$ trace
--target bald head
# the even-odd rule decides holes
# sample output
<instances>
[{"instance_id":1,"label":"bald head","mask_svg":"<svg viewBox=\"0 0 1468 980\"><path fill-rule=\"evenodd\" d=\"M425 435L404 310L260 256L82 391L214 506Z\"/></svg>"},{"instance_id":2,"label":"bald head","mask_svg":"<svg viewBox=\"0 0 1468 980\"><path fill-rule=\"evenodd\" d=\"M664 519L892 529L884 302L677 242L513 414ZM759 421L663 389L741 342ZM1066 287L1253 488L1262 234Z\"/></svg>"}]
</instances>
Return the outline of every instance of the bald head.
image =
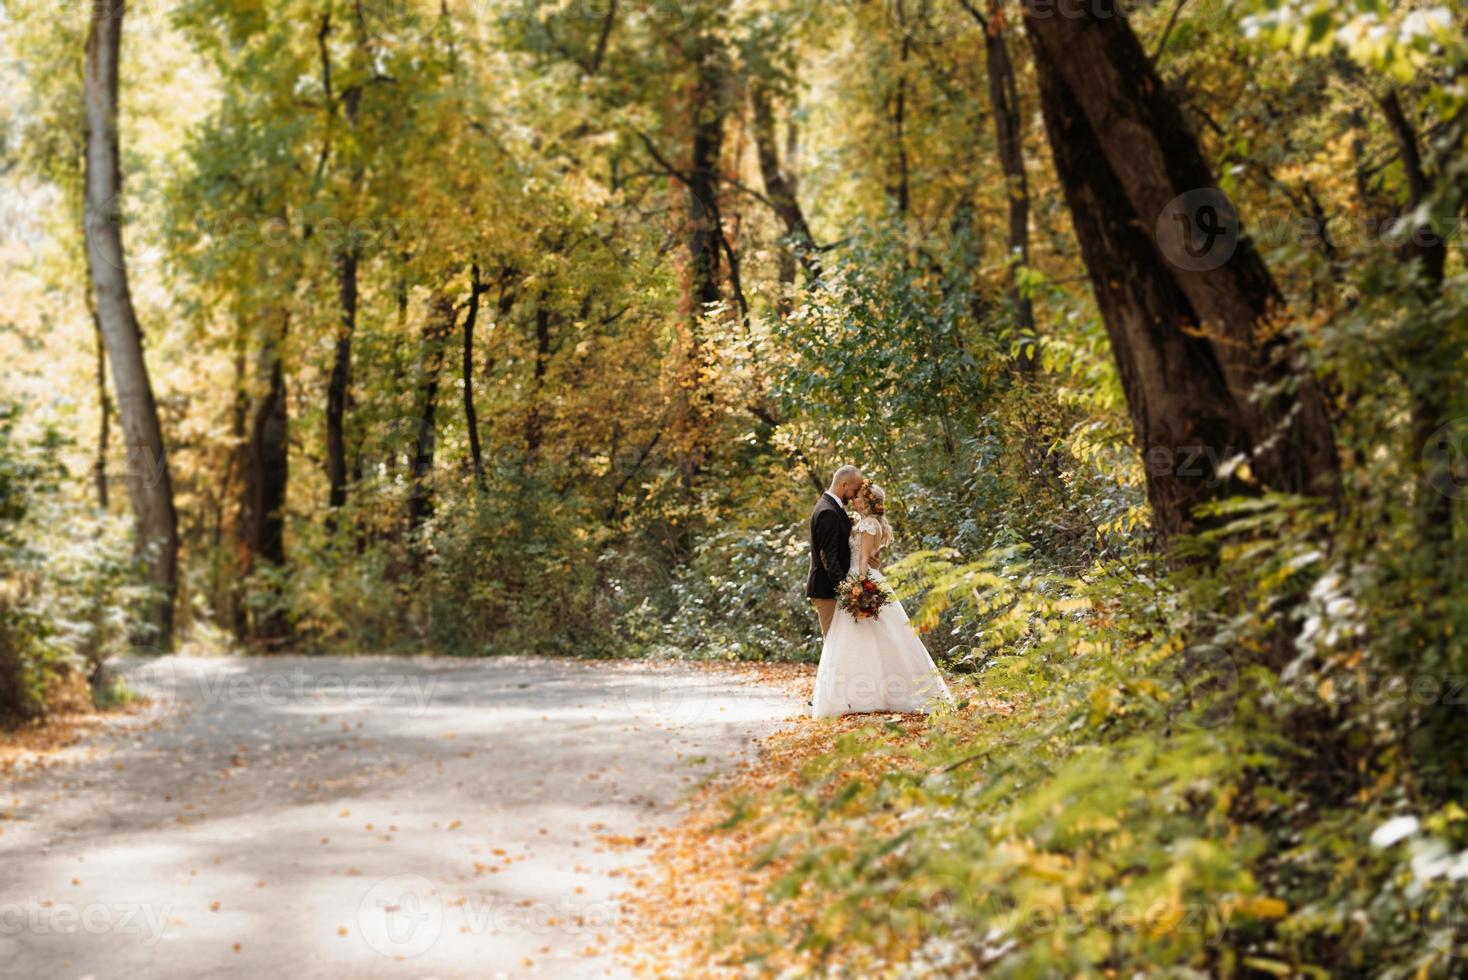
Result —
<instances>
[{"instance_id":1,"label":"bald head","mask_svg":"<svg viewBox=\"0 0 1468 980\"><path fill-rule=\"evenodd\" d=\"M834 473L830 488L830 493L844 503L851 499L859 488L864 478L860 469L853 465L847 464L839 467Z\"/></svg>"}]
</instances>

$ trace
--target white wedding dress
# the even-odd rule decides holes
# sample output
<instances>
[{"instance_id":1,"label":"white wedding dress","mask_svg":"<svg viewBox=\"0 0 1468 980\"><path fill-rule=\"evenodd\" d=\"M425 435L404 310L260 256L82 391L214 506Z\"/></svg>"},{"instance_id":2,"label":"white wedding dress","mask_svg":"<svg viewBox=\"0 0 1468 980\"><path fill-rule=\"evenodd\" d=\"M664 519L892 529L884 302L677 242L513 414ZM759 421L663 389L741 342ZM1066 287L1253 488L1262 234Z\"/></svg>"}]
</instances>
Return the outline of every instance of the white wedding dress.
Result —
<instances>
[{"instance_id":1,"label":"white wedding dress","mask_svg":"<svg viewBox=\"0 0 1468 980\"><path fill-rule=\"evenodd\" d=\"M877 617L858 621L838 606L823 645L814 691L812 717L823 718L862 712L927 712L940 703L953 703L951 694L901 606L895 599L884 606ZM880 525L875 517L862 517L851 530L850 545L854 572L860 562L862 533L874 534L880 540ZM869 569L871 578L882 581L879 570Z\"/></svg>"}]
</instances>

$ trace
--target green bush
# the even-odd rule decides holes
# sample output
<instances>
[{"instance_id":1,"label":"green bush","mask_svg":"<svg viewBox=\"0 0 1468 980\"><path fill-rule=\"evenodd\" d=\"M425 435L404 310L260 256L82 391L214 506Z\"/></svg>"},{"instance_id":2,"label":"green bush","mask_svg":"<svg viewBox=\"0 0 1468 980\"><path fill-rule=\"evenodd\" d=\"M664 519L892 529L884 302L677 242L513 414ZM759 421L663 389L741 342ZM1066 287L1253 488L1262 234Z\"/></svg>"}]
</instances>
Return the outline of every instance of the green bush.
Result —
<instances>
[{"instance_id":1,"label":"green bush","mask_svg":"<svg viewBox=\"0 0 1468 980\"><path fill-rule=\"evenodd\" d=\"M70 479L62 460L66 445L54 428L43 424L35 432L23 432L21 408L10 403L0 407L0 580L0 721L17 722L42 715L62 670L73 669L95 678L103 661L125 640L134 623L128 611L140 596L124 524L97 514L91 506L70 496Z\"/></svg>"},{"instance_id":2,"label":"green bush","mask_svg":"<svg viewBox=\"0 0 1468 980\"><path fill-rule=\"evenodd\" d=\"M634 649L650 655L698 659L794 661L818 659L820 650L818 624L804 590L809 563L804 525L769 528L718 528L700 539L691 560L675 569L671 580L659 595L647 597L621 615L614 634L630 639Z\"/></svg>"}]
</instances>

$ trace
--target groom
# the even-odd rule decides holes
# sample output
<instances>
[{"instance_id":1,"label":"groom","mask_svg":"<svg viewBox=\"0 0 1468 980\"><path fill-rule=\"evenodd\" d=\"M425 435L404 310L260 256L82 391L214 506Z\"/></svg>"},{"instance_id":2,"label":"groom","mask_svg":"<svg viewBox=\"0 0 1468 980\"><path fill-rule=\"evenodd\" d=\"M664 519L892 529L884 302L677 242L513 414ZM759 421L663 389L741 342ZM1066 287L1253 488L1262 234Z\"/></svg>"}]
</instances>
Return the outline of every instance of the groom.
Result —
<instances>
[{"instance_id":1,"label":"groom","mask_svg":"<svg viewBox=\"0 0 1468 980\"><path fill-rule=\"evenodd\" d=\"M807 583L807 595L816 609L823 638L828 633L836 608L835 587L847 575L851 562L849 539L851 523L844 507L855 495L863 483L863 475L855 465L843 465L835 472L830 486L817 501L810 518L811 569Z\"/></svg>"}]
</instances>

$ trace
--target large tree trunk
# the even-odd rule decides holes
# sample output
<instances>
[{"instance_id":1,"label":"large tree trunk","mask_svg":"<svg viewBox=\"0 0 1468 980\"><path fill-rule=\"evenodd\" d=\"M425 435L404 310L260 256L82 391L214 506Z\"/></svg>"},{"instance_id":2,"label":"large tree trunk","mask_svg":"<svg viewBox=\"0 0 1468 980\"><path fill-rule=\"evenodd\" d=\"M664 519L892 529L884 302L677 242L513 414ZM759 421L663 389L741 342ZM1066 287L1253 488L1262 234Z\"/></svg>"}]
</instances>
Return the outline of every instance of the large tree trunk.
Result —
<instances>
[{"instance_id":1,"label":"large tree trunk","mask_svg":"<svg viewBox=\"0 0 1468 980\"><path fill-rule=\"evenodd\" d=\"M280 348L285 329L276 337L273 325L267 324L256 366L258 390L249 411L248 431L243 449L243 490L238 524L243 575L251 575L261 563L279 568L285 565L284 527L288 477L288 406ZM281 611L275 609L252 618L247 635L257 640L278 642L289 635L289 622Z\"/></svg>"},{"instance_id":2,"label":"large tree trunk","mask_svg":"<svg viewBox=\"0 0 1468 980\"><path fill-rule=\"evenodd\" d=\"M1229 493L1271 491L1335 495L1336 457L1325 405L1312 379L1295 371L1286 334L1263 335L1263 321L1278 298L1273 282L1256 249L1239 231L1192 134L1123 17L1100 17L1075 0L1062 0L1058 10L1046 0L1027 0L1026 26L1034 49L1047 130L1098 303L1113 344L1146 467L1155 520L1164 538L1189 529L1194 505ZM1250 467L1224 478L1218 465L1236 453L1246 453ZM1226 230L1199 251L1193 231ZM1261 383L1279 391L1267 400L1251 398Z\"/></svg>"},{"instance_id":3,"label":"large tree trunk","mask_svg":"<svg viewBox=\"0 0 1468 980\"><path fill-rule=\"evenodd\" d=\"M127 454L129 491L136 522L136 543L150 583L156 591L145 619L156 632L151 641L164 650L172 648L179 542L171 479L160 422L142 348L142 337L131 299L121 234L121 183L118 124L119 58L124 7L120 3L95 6L87 42L85 76L86 163L85 172L85 237L95 305L112 372Z\"/></svg>"},{"instance_id":4,"label":"large tree trunk","mask_svg":"<svg viewBox=\"0 0 1468 980\"><path fill-rule=\"evenodd\" d=\"M1180 327L1190 316L1186 298L1168 275L1149 238L1135 223L1130 204L1115 174L1102 161L1096 138L1069 92L1048 69L1038 71L1041 100L1058 176L1063 186L1079 244L1111 344L1146 469L1148 494L1157 528L1165 539L1189 529L1192 507L1214 496L1217 458L1206 453L1193 460L1174 459L1179 447L1235 446L1236 428L1229 414L1230 397L1221 367L1206 340Z\"/></svg>"}]
</instances>

